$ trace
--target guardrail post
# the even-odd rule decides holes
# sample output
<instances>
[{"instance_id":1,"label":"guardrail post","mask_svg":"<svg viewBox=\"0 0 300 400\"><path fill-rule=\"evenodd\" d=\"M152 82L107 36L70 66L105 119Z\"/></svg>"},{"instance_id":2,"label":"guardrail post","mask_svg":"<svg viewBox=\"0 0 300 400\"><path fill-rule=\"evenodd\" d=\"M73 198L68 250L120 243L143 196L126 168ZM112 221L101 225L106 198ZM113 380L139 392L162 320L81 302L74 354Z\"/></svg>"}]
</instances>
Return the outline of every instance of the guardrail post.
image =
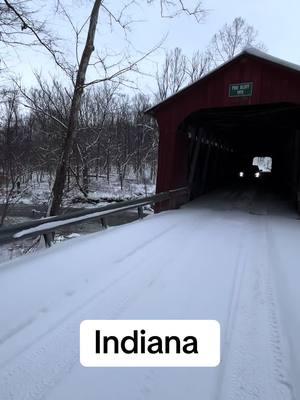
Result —
<instances>
[{"instance_id":1,"label":"guardrail post","mask_svg":"<svg viewBox=\"0 0 300 400\"><path fill-rule=\"evenodd\" d=\"M107 229L108 227L107 223L106 218L102 217L101 220L101 224L103 229Z\"/></svg>"},{"instance_id":2,"label":"guardrail post","mask_svg":"<svg viewBox=\"0 0 300 400\"><path fill-rule=\"evenodd\" d=\"M43 236L46 248L50 248L52 244L52 242L54 239L55 234L56 233L53 232L49 233L43 234Z\"/></svg>"},{"instance_id":3,"label":"guardrail post","mask_svg":"<svg viewBox=\"0 0 300 400\"><path fill-rule=\"evenodd\" d=\"M143 215L144 217L143 212L143 207L142 206L138 206L138 215L139 219L143 219Z\"/></svg>"}]
</instances>

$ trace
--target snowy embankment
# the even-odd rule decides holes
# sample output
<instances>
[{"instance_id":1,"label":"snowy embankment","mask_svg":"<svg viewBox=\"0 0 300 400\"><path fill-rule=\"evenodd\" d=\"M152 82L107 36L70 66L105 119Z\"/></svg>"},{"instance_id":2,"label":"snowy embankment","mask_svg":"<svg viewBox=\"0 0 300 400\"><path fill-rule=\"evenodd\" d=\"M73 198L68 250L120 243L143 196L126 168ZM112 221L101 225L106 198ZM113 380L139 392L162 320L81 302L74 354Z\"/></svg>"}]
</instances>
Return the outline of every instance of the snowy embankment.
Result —
<instances>
[{"instance_id":1,"label":"snowy embankment","mask_svg":"<svg viewBox=\"0 0 300 400\"><path fill-rule=\"evenodd\" d=\"M112 174L108 183L106 176L99 176L97 180L95 177L89 178L89 192L88 199L85 199L82 193L77 186L76 182L72 182L70 188L66 191L63 203L64 207L70 207L74 208L100 206L115 201L129 200L140 197L148 196L155 193L155 185L148 181L144 183L139 183L132 173L128 178L124 178L123 188L121 189L117 174ZM50 197L52 182L49 176L44 176L42 180L38 180L34 174L32 181L21 184L21 196L15 191L11 203L14 204L18 203L21 204L32 205L33 209L37 214L42 212L39 210L34 210L38 205L47 205ZM5 204L5 194L0 189L0 204Z\"/></svg>"},{"instance_id":2,"label":"snowy embankment","mask_svg":"<svg viewBox=\"0 0 300 400\"><path fill-rule=\"evenodd\" d=\"M300 347L298 343L300 328L298 281L300 277L300 223L292 213L285 216L269 213L263 201L254 201L252 193L227 193L205 198L182 209L155 215L134 223L71 241L48 251L3 265L0 269L0 399L24 400L97 399L151 399L155 400L176 399L237 399L300 399L299 387L296 379L300 371ZM168 368L98 369L83 368L79 363L79 323L85 319L218 319L222 329L222 361L220 367L213 369Z\"/></svg>"}]
</instances>

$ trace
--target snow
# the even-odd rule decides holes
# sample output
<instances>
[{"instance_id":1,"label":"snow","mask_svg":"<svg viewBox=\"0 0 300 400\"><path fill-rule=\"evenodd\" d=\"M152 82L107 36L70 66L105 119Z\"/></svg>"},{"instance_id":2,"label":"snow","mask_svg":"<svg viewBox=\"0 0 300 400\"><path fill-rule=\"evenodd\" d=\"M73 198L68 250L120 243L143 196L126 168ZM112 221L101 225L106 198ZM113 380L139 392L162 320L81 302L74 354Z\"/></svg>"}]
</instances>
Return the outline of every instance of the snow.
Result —
<instances>
[{"instance_id":1,"label":"snow","mask_svg":"<svg viewBox=\"0 0 300 400\"><path fill-rule=\"evenodd\" d=\"M300 293L298 286L300 275L299 261L300 223L296 215L279 202L268 203L269 198L250 192L222 192L207 196L178 210L161 213L133 223L69 241L41 253L3 264L0 270L0 397L5 400L116 399L128 400L137 399L165 400L200 399L216 400L281 399L287 400L300 398L299 374L300 370L300 346L298 340L300 329ZM83 319L217 319L222 325L222 362L219 368L83 368L79 362L79 325Z\"/></svg>"},{"instance_id":2,"label":"snow","mask_svg":"<svg viewBox=\"0 0 300 400\"><path fill-rule=\"evenodd\" d=\"M253 47L247 47L244 51L244 52L263 59L269 61L273 63L278 64L287 68L295 70L299 72L300 72L300 65L295 64L279 58L273 56L267 53Z\"/></svg>"},{"instance_id":3,"label":"snow","mask_svg":"<svg viewBox=\"0 0 300 400\"><path fill-rule=\"evenodd\" d=\"M64 207L81 208L83 207L88 208L104 205L108 202L115 201L127 200L151 195L155 193L155 185L151 183L138 183L132 172L124 181L124 186L121 190L120 183L116 173L112 173L108 182L105 176L99 176L98 179L91 177L89 183L89 200L95 201L95 205L86 202L83 195L73 181L70 190L66 191L63 203ZM41 180L33 173L32 180L25 183L21 183L21 188L22 194L21 198L16 201L18 194L14 192L14 197L12 201L20 204L29 205L43 205L47 205L49 201L51 189L51 179L46 173ZM4 191L0 189L0 204L4 204L6 199ZM38 214L42 211L35 210ZM77 201L73 202L75 198Z\"/></svg>"},{"instance_id":4,"label":"snow","mask_svg":"<svg viewBox=\"0 0 300 400\"><path fill-rule=\"evenodd\" d=\"M72 233L68 235L65 237L68 239L76 238L80 237L80 234L76 233Z\"/></svg>"}]
</instances>

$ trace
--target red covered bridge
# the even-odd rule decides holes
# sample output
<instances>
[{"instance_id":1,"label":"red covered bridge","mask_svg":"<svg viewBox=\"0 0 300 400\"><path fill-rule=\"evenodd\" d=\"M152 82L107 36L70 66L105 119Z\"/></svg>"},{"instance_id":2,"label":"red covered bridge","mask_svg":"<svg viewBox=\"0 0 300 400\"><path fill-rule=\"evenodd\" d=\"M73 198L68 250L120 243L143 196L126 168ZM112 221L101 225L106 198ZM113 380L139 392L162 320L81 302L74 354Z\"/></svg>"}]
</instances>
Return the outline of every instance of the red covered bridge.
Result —
<instances>
[{"instance_id":1,"label":"red covered bridge","mask_svg":"<svg viewBox=\"0 0 300 400\"><path fill-rule=\"evenodd\" d=\"M276 58L255 49L250 48L244 51L233 59L184 89L148 110L157 119L160 134L157 185L157 192L160 192L188 185L191 191L191 199L226 182L233 182L239 174L239 170L256 157L272 157L272 186L285 191L299 206L300 190L300 142L299 138L300 124L300 66Z\"/></svg>"}]
</instances>

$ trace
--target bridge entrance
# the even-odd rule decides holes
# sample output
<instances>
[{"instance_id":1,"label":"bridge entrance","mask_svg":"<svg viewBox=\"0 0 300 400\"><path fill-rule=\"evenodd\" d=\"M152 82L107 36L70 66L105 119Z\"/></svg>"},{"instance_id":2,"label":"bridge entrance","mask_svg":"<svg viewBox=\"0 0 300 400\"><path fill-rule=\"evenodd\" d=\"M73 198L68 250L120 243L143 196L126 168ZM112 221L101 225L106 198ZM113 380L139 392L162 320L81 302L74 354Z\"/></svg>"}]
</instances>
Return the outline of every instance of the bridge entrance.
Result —
<instances>
[{"instance_id":1,"label":"bridge entrance","mask_svg":"<svg viewBox=\"0 0 300 400\"><path fill-rule=\"evenodd\" d=\"M300 66L276 58L255 49L248 49L233 59L184 89L148 110L157 120L159 128L159 152L157 186L157 193L185 186L189 187L192 199L217 187L227 184L266 184L287 195L300 206ZM267 174L252 163L255 157L270 157L272 161L272 172Z\"/></svg>"},{"instance_id":2,"label":"bridge entrance","mask_svg":"<svg viewBox=\"0 0 300 400\"><path fill-rule=\"evenodd\" d=\"M226 185L258 185L281 192L287 193L296 202L299 187L300 167L300 107L293 104L278 104L274 105L254 106L220 109L211 109L194 113L184 121L177 134L184 135L188 145L187 175L192 199L215 188ZM265 163L258 161L263 158Z\"/></svg>"}]
</instances>

